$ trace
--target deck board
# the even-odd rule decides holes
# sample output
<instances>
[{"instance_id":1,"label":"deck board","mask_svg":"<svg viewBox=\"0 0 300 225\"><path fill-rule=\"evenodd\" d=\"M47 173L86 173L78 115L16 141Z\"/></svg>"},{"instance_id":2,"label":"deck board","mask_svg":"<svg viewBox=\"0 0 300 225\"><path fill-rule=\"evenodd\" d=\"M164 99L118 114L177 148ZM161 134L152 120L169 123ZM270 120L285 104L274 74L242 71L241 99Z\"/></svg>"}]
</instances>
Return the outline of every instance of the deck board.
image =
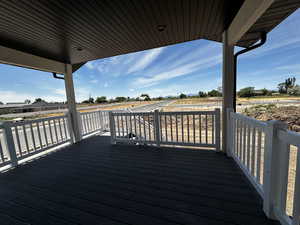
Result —
<instances>
[{"instance_id":1,"label":"deck board","mask_svg":"<svg viewBox=\"0 0 300 225\"><path fill-rule=\"evenodd\" d=\"M165 148L158 149L147 146L128 146L124 145L110 146L108 137L95 136L84 140L82 142L23 165L15 169L0 175L0 213L0 219L8 224L30 224L34 225L45 224L127 224L138 225L163 224L167 225L178 224L229 224L251 225L258 224L279 224L267 219L262 211L262 201L233 161L220 154L207 150L200 150Z\"/></svg>"}]
</instances>

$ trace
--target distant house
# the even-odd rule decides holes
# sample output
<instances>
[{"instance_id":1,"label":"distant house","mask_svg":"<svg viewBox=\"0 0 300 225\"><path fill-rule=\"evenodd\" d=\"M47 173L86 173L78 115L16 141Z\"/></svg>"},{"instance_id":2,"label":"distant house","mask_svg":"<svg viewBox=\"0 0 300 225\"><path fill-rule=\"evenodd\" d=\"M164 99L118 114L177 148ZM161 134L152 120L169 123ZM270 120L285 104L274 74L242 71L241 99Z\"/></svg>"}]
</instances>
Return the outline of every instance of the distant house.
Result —
<instances>
[{"instance_id":1,"label":"distant house","mask_svg":"<svg viewBox=\"0 0 300 225\"><path fill-rule=\"evenodd\" d=\"M37 101L32 103L32 105L37 106L45 106L50 104L43 100L40 101Z\"/></svg>"},{"instance_id":2,"label":"distant house","mask_svg":"<svg viewBox=\"0 0 300 225\"><path fill-rule=\"evenodd\" d=\"M264 95L264 91L262 90L254 90L253 92L255 96L263 96Z\"/></svg>"},{"instance_id":3,"label":"distant house","mask_svg":"<svg viewBox=\"0 0 300 225\"><path fill-rule=\"evenodd\" d=\"M27 103L21 102L8 102L5 104L10 105L24 105Z\"/></svg>"}]
</instances>

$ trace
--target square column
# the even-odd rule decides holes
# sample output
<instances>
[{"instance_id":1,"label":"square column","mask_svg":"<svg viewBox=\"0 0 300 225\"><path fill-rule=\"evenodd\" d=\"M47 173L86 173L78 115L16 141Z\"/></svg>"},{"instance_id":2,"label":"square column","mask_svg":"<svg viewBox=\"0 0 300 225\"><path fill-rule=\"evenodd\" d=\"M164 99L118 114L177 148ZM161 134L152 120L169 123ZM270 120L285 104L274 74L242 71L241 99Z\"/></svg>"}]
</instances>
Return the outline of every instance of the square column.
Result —
<instances>
[{"instance_id":1,"label":"square column","mask_svg":"<svg viewBox=\"0 0 300 225\"><path fill-rule=\"evenodd\" d=\"M227 137L228 124L227 117L227 110L233 108L235 96L236 94L234 90L235 77L234 76L234 45L230 45L228 42L228 33L226 30L223 34L223 65L222 86L223 96L222 117L222 148L225 153L229 152L229 147Z\"/></svg>"},{"instance_id":2,"label":"square column","mask_svg":"<svg viewBox=\"0 0 300 225\"><path fill-rule=\"evenodd\" d=\"M81 126L78 113L76 108L76 104L74 88L72 70L72 65L68 64L66 64L66 72L64 76L66 93L67 98L68 112L69 119L70 133L71 138L74 143L78 142L82 139L81 130Z\"/></svg>"}]
</instances>

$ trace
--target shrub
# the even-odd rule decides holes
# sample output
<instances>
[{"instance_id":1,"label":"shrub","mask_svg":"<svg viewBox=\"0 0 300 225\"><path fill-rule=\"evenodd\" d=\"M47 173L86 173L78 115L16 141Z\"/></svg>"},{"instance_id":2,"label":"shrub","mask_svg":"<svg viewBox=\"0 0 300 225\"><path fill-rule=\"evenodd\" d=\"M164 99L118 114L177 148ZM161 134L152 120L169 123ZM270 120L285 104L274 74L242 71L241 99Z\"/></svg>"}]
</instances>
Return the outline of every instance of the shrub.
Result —
<instances>
[{"instance_id":1,"label":"shrub","mask_svg":"<svg viewBox=\"0 0 300 225\"><path fill-rule=\"evenodd\" d=\"M241 91L238 91L238 96L241 97L251 97L255 95L254 91L254 87L248 87L244 88L239 90Z\"/></svg>"},{"instance_id":2,"label":"shrub","mask_svg":"<svg viewBox=\"0 0 300 225\"><path fill-rule=\"evenodd\" d=\"M199 97L207 97L207 93L200 91L198 93Z\"/></svg>"},{"instance_id":3,"label":"shrub","mask_svg":"<svg viewBox=\"0 0 300 225\"><path fill-rule=\"evenodd\" d=\"M221 97L222 95L223 94L219 91L214 89L210 91L206 94L209 96L212 97Z\"/></svg>"},{"instance_id":4,"label":"shrub","mask_svg":"<svg viewBox=\"0 0 300 225\"><path fill-rule=\"evenodd\" d=\"M179 96L180 99L186 98L188 97L184 94L182 92Z\"/></svg>"}]
</instances>

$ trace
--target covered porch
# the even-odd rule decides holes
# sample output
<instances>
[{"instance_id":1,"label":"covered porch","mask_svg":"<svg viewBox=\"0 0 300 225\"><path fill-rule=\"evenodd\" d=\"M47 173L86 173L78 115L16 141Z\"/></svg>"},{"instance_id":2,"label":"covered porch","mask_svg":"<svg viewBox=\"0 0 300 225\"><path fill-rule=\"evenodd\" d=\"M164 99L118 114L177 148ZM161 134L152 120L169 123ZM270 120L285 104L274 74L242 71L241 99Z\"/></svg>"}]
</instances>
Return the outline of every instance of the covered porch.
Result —
<instances>
[{"instance_id":1,"label":"covered porch","mask_svg":"<svg viewBox=\"0 0 300 225\"><path fill-rule=\"evenodd\" d=\"M0 142L0 167L9 167L8 171L0 175L1 190L0 217L7 224L203 224L273 224L300 225L300 154L296 156L295 182L292 197L292 212L287 215L288 173L290 165L289 153L294 146L299 151L299 134L288 131L286 126L279 122L260 122L235 112L237 56L260 46L266 41L267 34L300 6L299 0L270 0L202 1L147 1L133 0L128 3L124 1L78 1L71 4L67 1L4 1L0 2L2 23L0 62L7 64L45 71L57 78L64 80L68 107L68 115L39 120L0 124L0 130L4 135ZM223 43L223 57L222 80L223 102L222 109L208 112L175 112L175 114L162 112L103 112L81 113L77 112L73 73L89 61L203 38ZM93 136L94 132L109 131L110 136ZM56 147L60 150L52 154L44 154ZM237 46L245 49L235 54L234 50Z\"/></svg>"},{"instance_id":2,"label":"covered porch","mask_svg":"<svg viewBox=\"0 0 300 225\"><path fill-rule=\"evenodd\" d=\"M280 223L268 220L262 210L262 200L245 176L232 159L210 150L196 150L180 148L158 148L147 146L110 145L110 136L94 136L52 154L29 163L0 176L1 190L0 217L3 224L143 224L276 224Z\"/></svg>"}]
</instances>

